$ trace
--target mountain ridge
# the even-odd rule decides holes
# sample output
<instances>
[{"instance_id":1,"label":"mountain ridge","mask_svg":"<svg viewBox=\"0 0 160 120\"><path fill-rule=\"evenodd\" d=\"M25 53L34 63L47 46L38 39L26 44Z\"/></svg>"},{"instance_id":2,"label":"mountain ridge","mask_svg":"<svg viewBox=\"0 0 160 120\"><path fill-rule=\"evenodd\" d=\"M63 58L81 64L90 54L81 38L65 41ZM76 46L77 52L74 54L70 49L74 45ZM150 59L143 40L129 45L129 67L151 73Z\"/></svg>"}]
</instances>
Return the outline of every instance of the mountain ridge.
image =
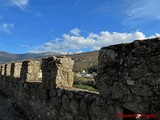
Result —
<instances>
[{"instance_id":1,"label":"mountain ridge","mask_svg":"<svg viewBox=\"0 0 160 120\"><path fill-rule=\"evenodd\" d=\"M84 70L88 70L89 68L98 64L98 51L94 51L81 53L73 54L68 54L70 55L66 54L66 55L64 54L53 52L36 53L30 53L18 54L14 54L2 51L0 51L0 64L1 64L14 61L18 60L22 60L31 59L47 57L54 56L59 56L63 55L71 57L75 62L73 69L74 72L82 72Z\"/></svg>"}]
</instances>

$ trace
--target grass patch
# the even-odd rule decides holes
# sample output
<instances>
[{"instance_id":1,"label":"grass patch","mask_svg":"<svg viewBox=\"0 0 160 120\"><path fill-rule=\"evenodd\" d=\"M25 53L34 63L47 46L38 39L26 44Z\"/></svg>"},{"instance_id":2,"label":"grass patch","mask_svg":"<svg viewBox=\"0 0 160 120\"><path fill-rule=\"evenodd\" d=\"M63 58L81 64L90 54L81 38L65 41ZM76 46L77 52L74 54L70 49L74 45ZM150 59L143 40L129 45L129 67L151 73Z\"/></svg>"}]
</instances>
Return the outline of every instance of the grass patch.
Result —
<instances>
[{"instance_id":1,"label":"grass patch","mask_svg":"<svg viewBox=\"0 0 160 120\"><path fill-rule=\"evenodd\" d=\"M81 89L84 89L90 91L98 91L96 89L91 86L85 85L73 85L73 87Z\"/></svg>"}]
</instances>

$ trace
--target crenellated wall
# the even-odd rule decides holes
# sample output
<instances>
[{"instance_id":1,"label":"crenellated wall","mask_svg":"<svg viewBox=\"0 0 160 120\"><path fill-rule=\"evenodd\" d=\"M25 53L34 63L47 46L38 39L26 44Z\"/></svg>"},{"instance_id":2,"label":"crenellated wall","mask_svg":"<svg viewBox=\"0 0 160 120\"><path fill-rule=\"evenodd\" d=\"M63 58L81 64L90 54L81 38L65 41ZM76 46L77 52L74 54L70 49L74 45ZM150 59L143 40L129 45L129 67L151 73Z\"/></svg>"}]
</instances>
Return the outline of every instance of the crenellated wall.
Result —
<instances>
[{"instance_id":1,"label":"crenellated wall","mask_svg":"<svg viewBox=\"0 0 160 120\"><path fill-rule=\"evenodd\" d=\"M118 120L123 118L118 118L117 114L156 114L157 116L156 120L160 120L160 50L160 38L155 38L139 41L137 40L131 43L115 45L101 48L99 55L98 71L97 75L95 79L100 93L96 92L91 92L74 88L72 88L73 80L73 72L72 72L74 61L69 57L54 57L44 58L40 61L36 60L31 60L21 61L10 63L0 65L0 91L2 92L12 100L15 107L20 109L32 120Z\"/></svg>"},{"instance_id":2,"label":"crenellated wall","mask_svg":"<svg viewBox=\"0 0 160 120\"><path fill-rule=\"evenodd\" d=\"M29 60L20 62L9 63L1 65L0 74L1 72L0 79L0 91L4 93L7 97L8 95L13 102L13 105L21 110L32 120L109 120L116 119L116 113L122 113L122 108L113 103L106 99L104 99L96 92L90 92L83 90L84 91L72 87L73 81L73 74L72 70L74 62L71 58L67 57L50 57L48 58L44 58L40 61L34 60ZM39 72L42 71L42 79L39 79Z\"/></svg>"}]
</instances>

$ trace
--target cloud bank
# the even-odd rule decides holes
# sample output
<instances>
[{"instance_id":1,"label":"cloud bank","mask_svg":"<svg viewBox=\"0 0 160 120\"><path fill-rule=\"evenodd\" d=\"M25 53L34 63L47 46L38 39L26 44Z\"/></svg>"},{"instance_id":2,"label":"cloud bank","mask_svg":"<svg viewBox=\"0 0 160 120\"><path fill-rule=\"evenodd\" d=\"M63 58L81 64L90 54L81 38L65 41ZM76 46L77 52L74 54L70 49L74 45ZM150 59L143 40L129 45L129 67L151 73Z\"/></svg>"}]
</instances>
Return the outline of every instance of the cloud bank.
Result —
<instances>
[{"instance_id":1,"label":"cloud bank","mask_svg":"<svg viewBox=\"0 0 160 120\"><path fill-rule=\"evenodd\" d=\"M50 51L57 52L69 52L74 53L86 51L98 50L102 47L117 44L124 43L128 43L133 41L134 40L139 40L147 38L143 33L138 31L131 33L126 33L112 32L112 33L108 31L101 31L101 32L97 34L95 33L91 33L86 37L80 35L80 30L77 28L70 30L70 34L63 34L61 38L57 38L54 40L50 40L52 41L43 44L39 46L35 47L35 49L29 52L46 52ZM160 34L157 33L154 35L148 37L159 37L160 35Z\"/></svg>"}]
</instances>

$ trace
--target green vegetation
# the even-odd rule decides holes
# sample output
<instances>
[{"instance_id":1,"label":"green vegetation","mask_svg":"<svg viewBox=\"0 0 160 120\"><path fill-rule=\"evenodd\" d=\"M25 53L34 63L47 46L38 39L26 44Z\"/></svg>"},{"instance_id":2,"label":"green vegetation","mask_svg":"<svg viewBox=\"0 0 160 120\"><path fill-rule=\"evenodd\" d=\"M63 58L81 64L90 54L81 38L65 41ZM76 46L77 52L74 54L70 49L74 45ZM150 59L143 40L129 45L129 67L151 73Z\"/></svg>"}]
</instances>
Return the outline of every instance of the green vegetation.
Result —
<instances>
[{"instance_id":1,"label":"green vegetation","mask_svg":"<svg viewBox=\"0 0 160 120\"><path fill-rule=\"evenodd\" d=\"M93 78L91 77L78 76L75 74L74 75L74 81L77 82L86 82L91 80Z\"/></svg>"},{"instance_id":2,"label":"green vegetation","mask_svg":"<svg viewBox=\"0 0 160 120\"><path fill-rule=\"evenodd\" d=\"M90 86L86 85L75 85L77 84L73 85L73 87L81 89L84 89L90 91L98 91L96 89Z\"/></svg>"}]
</instances>

